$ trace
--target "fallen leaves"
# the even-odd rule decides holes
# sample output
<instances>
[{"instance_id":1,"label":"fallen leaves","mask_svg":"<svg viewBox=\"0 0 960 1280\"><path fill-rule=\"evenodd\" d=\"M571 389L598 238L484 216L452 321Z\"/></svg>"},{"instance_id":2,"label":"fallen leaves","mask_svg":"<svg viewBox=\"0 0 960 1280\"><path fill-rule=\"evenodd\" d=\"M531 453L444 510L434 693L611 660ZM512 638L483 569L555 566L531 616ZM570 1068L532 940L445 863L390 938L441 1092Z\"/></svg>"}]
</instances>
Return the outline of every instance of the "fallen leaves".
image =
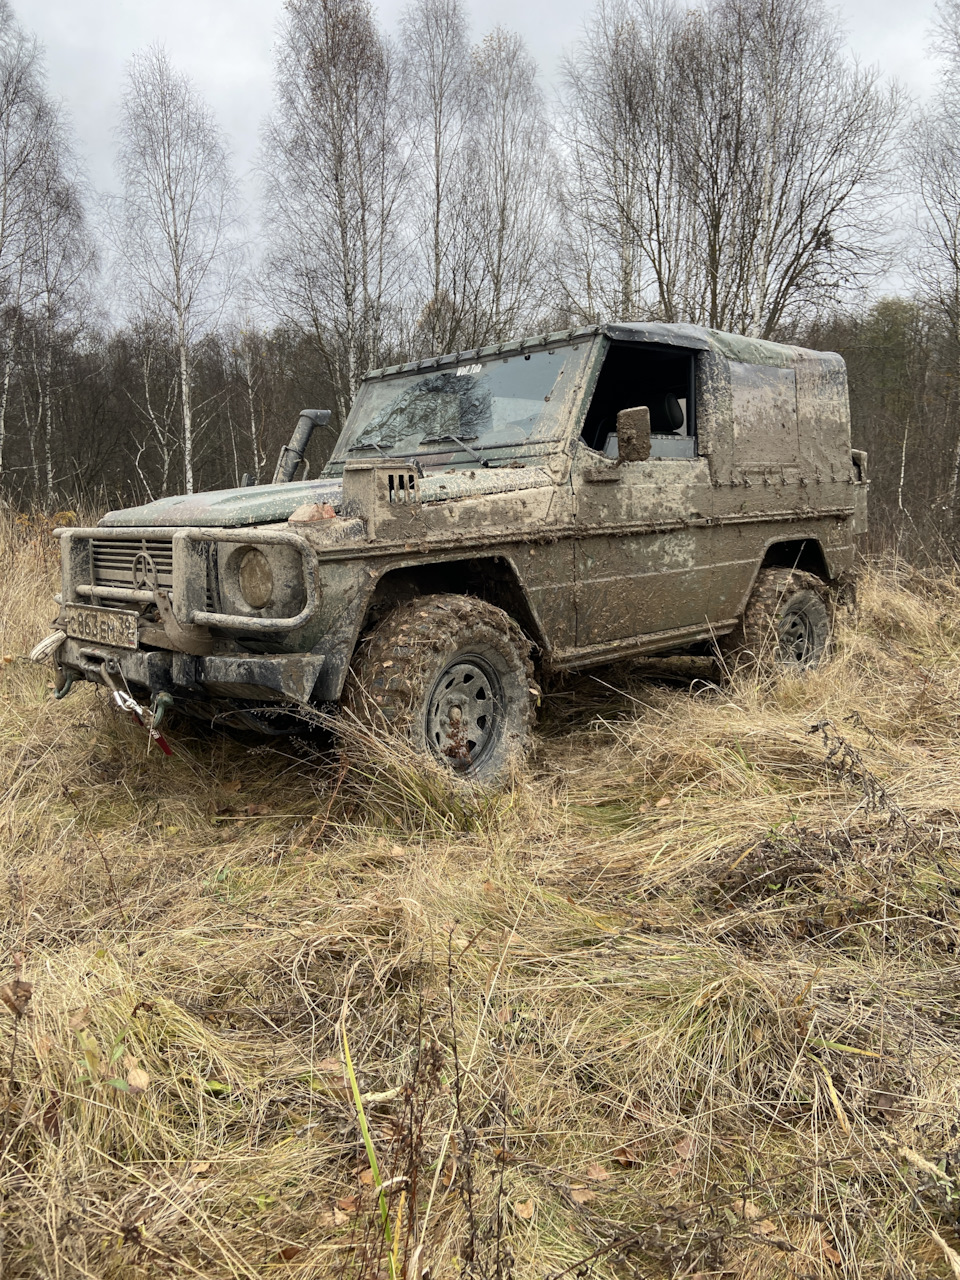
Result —
<instances>
[{"instance_id":1,"label":"fallen leaves","mask_svg":"<svg viewBox=\"0 0 960 1280\"><path fill-rule=\"evenodd\" d=\"M512 1207L514 1214L522 1220L529 1221L533 1219L535 1211L534 1199L530 1198L526 1200L512 1203Z\"/></svg>"},{"instance_id":2,"label":"fallen leaves","mask_svg":"<svg viewBox=\"0 0 960 1280\"><path fill-rule=\"evenodd\" d=\"M826 1237L822 1237L821 1248L823 1257L832 1264L838 1266L842 1264L843 1260L842 1256L838 1250L828 1241Z\"/></svg>"},{"instance_id":3,"label":"fallen leaves","mask_svg":"<svg viewBox=\"0 0 960 1280\"><path fill-rule=\"evenodd\" d=\"M611 1176L609 1171L603 1166L598 1163L590 1163L585 1170L585 1176L589 1179L597 1181L607 1180Z\"/></svg>"},{"instance_id":4,"label":"fallen leaves","mask_svg":"<svg viewBox=\"0 0 960 1280\"><path fill-rule=\"evenodd\" d=\"M138 1065L130 1068L126 1076L126 1082L132 1092L139 1093L145 1092L150 1083L150 1075Z\"/></svg>"},{"instance_id":5,"label":"fallen leaves","mask_svg":"<svg viewBox=\"0 0 960 1280\"><path fill-rule=\"evenodd\" d=\"M52 1091L51 1096L40 1116L40 1122L43 1129L49 1136L55 1139L60 1136L60 1120L61 1100L60 1095Z\"/></svg>"},{"instance_id":6,"label":"fallen leaves","mask_svg":"<svg viewBox=\"0 0 960 1280\"><path fill-rule=\"evenodd\" d=\"M78 1031L84 1030L87 1026L89 1021L90 1005L87 1004L69 1018L68 1024L71 1030Z\"/></svg>"},{"instance_id":7,"label":"fallen leaves","mask_svg":"<svg viewBox=\"0 0 960 1280\"><path fill-rule=\"evenodd\" d=\"M642 1154L636 1146L628 1145L623 1145L615 1149L613 1153L613 1159L620 1165L625 1168L633 1168L638 1167L643 1164Z\"/></svg>"},{"instance_id":8,"label":"fallen leaves","mask_svg":"<svg viewBox=\"0 0 960 1280\"><path fill-rule=\"evenodd\" d=\"M683 1160L688 1160L694 1155L696 1145L693 1135L688 1135L674 1145L674 1149L678 1155Z\"/></svg>"},{"instance_id":9,"label":"fallen leaves","mask_svg":"<svg viewBox=\"0 0 960 1280\"><path fill-rule=\"evenodd\" d=\"M591 1190L584 1185L573 1184L570 1188L569 1194L574 1203L581 1206L594 1201L597 1197L597 1193Z\"/></svg>"},{"instance_id":10,"label":"fallen leaves","mask_svg":"<svg viewBox=\"0 0 960 1280\"><path fill-rule=\"evenodd\" d=\"M777 1234L777 1228L771 1220L767 1218L761 1218L752 1225L751 1229L753 1233L763 1238L767 1238Z\"/></svg>"},{"instance_id":11,"label":"fallen leaves","mask_svg":"<svg viewBox=\"0 0 960 1280\"><path fill-rule=\"evenodd\" d=\"M777 1233L777 1227L765 1214L764 1210L752 1201L744 1199L737 1203L737 1216L750 1226L751 1233L762 1238L767 1238Z\"/></svg>"},{"instance_id":12,"label":"fallen leaves","mask_svg":"<svg viewBox=\"0 0 960 1280\"><path fill-rule=\"evenodd\" d=\"M696 1140L693 1135L688 1135L674 1144L674 1150L680 1158L678 1162L668 1167L666 1171L670 1176L675 1177L681 1174L696 1153Z\"/></svg>"},{"instance_id":13,"label":"fallen leaves","mask_svg":"<svg viewBox=\"0 0 960 1280\"><path fill-rule=\"evenodd\" d=\"M876 1116L891 1123L903 1117L905 1108L902 1096L885 1090L876 1090L873 1095L868 1106L868 1113L872 1116Z\"/></svg>"},{"instance_id":14,"label":"fallen leaves","mask_svg":"<svg viewBox=\"0 0 960 1280\"><path fill-rule=\"evenodd\" d=\"M9 983L0 988L0 999L12 1014L19 1018L25 1013L27 1005L31 997L33 990L32 984L17 977Z\"/></svg>"}]
</instances>

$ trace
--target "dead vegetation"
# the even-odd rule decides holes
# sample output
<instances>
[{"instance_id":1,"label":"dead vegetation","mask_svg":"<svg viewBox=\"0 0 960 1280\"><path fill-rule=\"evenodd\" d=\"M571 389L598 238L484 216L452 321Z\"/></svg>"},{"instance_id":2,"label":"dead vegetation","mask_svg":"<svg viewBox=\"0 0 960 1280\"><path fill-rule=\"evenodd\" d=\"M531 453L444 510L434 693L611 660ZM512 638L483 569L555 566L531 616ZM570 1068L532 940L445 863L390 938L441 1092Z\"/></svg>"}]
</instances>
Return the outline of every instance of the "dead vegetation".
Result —
<instances>
[{"instance_id":1,"label":"dead vegetation","mask_svg":"<svg viewBox=\"0 0 960 1280\"><path fill-rule=\"evenodd\" d=\"M53 703L48 673L23 659L47 622L54 557L41 526L6 522L0 552L3 951L0 960L0 1221L3 1280L25 1277L417 1277L916 1277L960 1275L960 964L960 764L960 583L889 567L869 574L833 664L806 679L722 687L710 667L684 663L581 677L547 694L532 768L503 796L470 795L353 735L347 763L304 742L257 749L179 726L167 761L87 687Z\"/></svg>"}]
</instances>

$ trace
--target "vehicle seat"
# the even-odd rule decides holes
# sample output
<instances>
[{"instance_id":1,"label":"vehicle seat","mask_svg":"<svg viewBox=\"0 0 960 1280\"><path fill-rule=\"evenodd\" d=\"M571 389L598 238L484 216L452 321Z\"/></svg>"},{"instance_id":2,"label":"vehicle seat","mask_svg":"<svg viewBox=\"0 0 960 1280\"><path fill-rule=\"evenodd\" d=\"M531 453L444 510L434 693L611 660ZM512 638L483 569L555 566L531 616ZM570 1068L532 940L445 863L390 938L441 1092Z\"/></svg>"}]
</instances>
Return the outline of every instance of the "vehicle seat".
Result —
<instances>
[{"instance_id":1,"label":"vehicle seat","mask_svg":"<svg viewBox=\"0 0 960 1280\"><path fill-rule=\"evenodd\" d=\"M653 417L652 434L670 434L680 431L684 425L684 413L676 395L672 393L667 393L661 402L655 406Z\"/></svg>"}]
</instances>

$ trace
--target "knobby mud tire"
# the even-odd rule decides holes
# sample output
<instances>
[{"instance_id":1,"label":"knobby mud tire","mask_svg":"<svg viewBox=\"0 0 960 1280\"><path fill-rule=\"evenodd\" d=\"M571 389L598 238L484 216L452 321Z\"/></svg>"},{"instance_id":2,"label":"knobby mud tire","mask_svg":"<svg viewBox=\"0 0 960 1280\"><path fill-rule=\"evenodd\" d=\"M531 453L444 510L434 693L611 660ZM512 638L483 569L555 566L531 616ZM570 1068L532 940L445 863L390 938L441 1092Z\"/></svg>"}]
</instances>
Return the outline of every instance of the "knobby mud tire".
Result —
<instances>
[{"instance_id":1,"label":"knobby mud tire","mask_svg":"<svg viewBox=\"0 0 960 1280\"><path fill-rule=\"evenodd\" d=\"M487 785L503 782L530 749L538 693L527 641L514 621L503 611L483 601L464 596L436 595L423 597L401 604L382 620L361 643L353 659L344 692L343 703L364 725L401 741L416 754L445 764L459 775ZM459 672L461 681L486 675L496 691L496 721L474 761L469 750L444 736L439 743L429 738L438 734L437 700L440 677Z\"/></svg>"},{"instance_id":2,"label":"knobby mud tire","mask_svg":"<svg viewBox=\"0 0 960 1280\"><path fill-rule=\"evenodd\" d=\"M720 643L720 655L729 668L746 666L771 671L806 670L820 666L829 656L832 631L832 612L827 585L812 574L797 570L771 568L760 571L739 627ZM809 638L808 654L801 660L784 652L784 632L800 618Z\"/></svg>"}]
</instances>

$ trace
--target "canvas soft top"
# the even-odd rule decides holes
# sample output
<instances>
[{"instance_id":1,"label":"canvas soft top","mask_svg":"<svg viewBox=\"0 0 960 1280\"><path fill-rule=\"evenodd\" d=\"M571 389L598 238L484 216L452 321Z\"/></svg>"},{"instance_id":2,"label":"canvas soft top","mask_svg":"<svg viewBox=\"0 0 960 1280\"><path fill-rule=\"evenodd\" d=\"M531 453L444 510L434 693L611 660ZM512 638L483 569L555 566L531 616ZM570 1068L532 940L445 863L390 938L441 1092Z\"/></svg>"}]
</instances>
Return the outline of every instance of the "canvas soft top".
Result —
<instances>
[{"instance_id":1,"label":"canvas soft top","mask_svg":"<svg viewBox=\"0 0 960 1280\"><path fill-rule=\"evenodd\" d=\"M575 328L528 337L386 367L368 372L363 380L368 380L432 369L490 356L514 354L533 349L580 341L603 333L614 341L683 347L688 349L711 350L738 362L787 368L798 360L836 360L833 354L751 337L720 332L700 325L654 322L624 322Z\"/></svg>"}]
</instances>

